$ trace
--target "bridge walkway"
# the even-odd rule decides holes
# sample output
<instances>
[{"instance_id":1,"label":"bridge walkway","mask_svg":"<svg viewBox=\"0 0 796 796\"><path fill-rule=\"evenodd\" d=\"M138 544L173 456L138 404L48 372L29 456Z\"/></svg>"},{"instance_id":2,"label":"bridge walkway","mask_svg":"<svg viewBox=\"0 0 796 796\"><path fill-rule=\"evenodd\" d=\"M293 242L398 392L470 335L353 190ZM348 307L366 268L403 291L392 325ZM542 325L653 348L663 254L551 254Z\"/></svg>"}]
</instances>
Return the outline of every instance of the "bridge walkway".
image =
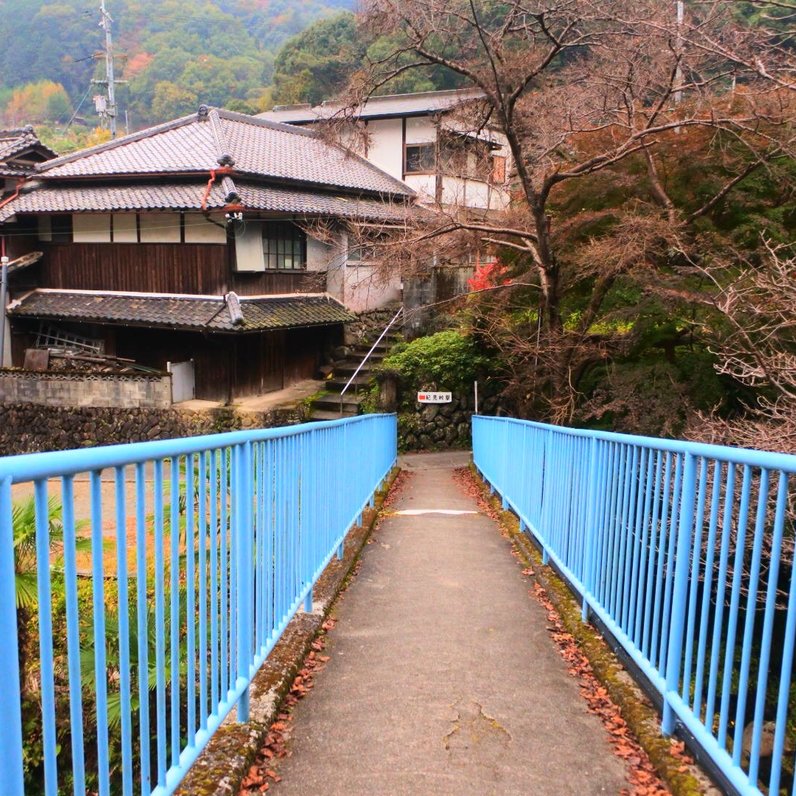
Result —
<instances>
[{"instance_id":1,"label":"bridge walkway","mask_svg":"<svg viewBox=\"0 0 796 796\"><path fill-rule=\"evenodd\" d=\"M454 479L454 469L466 460L450 453L404 456L410 479L364 552L361 570L336 609L337 625L328 635L328 666L318 674L315 689L296 707L289 756L279 763L280 782L269 790L279 796L320 794L617 794L629 788L624 765L612 752L600 720L588 712L578 688L548 634L545 611L531 596L510 550L510 543Z\"/></svg>"}]
</instances>

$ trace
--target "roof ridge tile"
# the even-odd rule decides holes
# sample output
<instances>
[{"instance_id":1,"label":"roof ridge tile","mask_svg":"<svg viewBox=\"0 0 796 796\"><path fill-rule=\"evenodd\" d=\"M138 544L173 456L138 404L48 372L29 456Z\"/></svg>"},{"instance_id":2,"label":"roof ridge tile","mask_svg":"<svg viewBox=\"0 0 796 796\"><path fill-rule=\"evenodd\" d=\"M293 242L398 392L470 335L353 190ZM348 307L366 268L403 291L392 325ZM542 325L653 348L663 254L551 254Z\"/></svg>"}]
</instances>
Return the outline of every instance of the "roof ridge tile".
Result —
<instances>
[{"instance_id":1,"label":"roof ridge tile","mask_svg":"<svg viewBox=\"0 0 796 796\"><path fill-rule=\"evenodd\" d=\"M292 134L297 134L312 138L320 138L319 134L315 131L304 128L299 128L294 125L283 123L268 119L260 118L260 117L222 109L214 109L218 112L218 117L230 121L235 121Z\"/></svg>"},{"instance_id":2,"label":"roof ridge tile","mask_svg":"<svg viewBox=\"0 0 796 796\"><path fill-rule=\"evenodd\" d=\"M233 166L235 160L227 144L227 139L220 121L218 108L212 107L208 109L208 119L211 129L214 143L216 147L217 162L221 165L228 165ZM232 159L232 163L223 163L228 159Z\"/></svg>"}]
</instances>

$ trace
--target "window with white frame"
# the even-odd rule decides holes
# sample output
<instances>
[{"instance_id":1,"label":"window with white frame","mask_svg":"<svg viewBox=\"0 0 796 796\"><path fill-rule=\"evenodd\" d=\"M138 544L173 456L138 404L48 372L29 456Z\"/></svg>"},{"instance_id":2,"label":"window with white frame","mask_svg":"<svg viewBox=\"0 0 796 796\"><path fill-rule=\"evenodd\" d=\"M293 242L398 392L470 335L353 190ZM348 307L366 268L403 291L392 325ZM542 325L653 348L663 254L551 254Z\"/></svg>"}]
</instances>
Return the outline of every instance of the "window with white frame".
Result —
<instances>
[{"instance_id":1,"label":"window with white frame","mask_svg":"<svg viewBox=\"0 0 796 796\"><path fill-rule=\"evenodd\" d=\"M384 257L383 247L387 240L387 236L383 233L379 233L363 238L357 238L351 233L348 234L348 246L346 258L347 265L352 266L363 266L376 264Z\"/></svg>"}]
</instances>

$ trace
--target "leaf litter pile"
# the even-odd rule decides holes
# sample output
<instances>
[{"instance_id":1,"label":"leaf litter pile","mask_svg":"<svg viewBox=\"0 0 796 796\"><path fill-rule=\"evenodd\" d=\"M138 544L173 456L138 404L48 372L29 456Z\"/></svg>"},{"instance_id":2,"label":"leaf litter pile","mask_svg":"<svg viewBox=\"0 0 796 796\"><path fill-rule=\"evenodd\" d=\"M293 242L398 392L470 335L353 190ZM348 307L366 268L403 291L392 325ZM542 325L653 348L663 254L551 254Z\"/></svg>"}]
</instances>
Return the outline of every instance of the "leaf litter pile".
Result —
<instances>
[{"instance_id":1,"label":"leaf litter pile","mask_svg":"<svg viewBox=\"0 0 796 796\"><path fill-rule=\"evenodd\" d=\"M614 752L627 765L630 788L622 792L622 796L665 796L671 792L657 775L647 753L634 738L618 707L611 699L607 690L594 674L590 662L578 645L575 639L565 628L560 616L541 584L535 582L529 592L546 610L549 632L568 668L569 673L577 679L581 693L590 712L598 716L607 732ZM503 536L508 538L508 534L500 520L500 514L493 501L487 499L483 487L469 468L459 468L454 473L454 479L467 495L474 499L482 512L497 522ZM681 761L683 771L692 761L685 752L684 743L671 740L671 754ZM535 575L533 568L527 567L521 572L526 577ZM513 555L519 560L519 552L512 546Z\"/></svg>"},{"instance_id":2,"label":"leaf litter pile","mask_svg":"<svg viewBox=\"0 0 796 796\"><path fill-rule=\"evenodd\" d=\"M288 744L293 732L294 708L310 691L315 685L315 678L331 659L325 653L327 633L333 629L337 620L329 615L322 624L320 632L313 642L300 670L294 679L281 705L275 721L271 724L263 746L258 753L247 774L242 781L239 796L252 796L267 792L282 779L277 770L279 761L291 755ZM405 488L411 474L401 471L394 480L388 494L383 501L381 514L366 543L370 544L388 508L394 504ZM338 597L342 596L350 580L358 573L362 559L358 559Z\"/></svg>"},{"instance_id":3,"label":"leaf litter pile","mask_svg":"<svg viewBox=\"0 0 796 796\"><path fill-rule=\"evenodd\" d=\"M397 501L403 493L414 474L410 471L400 470L391 484L390 489L381 506L378 518L373 528L373 531L368 538L366 544L370 545L375 541L374 537L380 526L384 518L390 515L392 507Z\"/></svg>"},{"instance_id":4,"label":"leaf litter pile","mask_svg":"<svg viewBox=\"0 0 796 796\"><path fill-rule=\"evenodd\" d=\"M240 796L251 796L269 791L272 786L282 780L275 769L279 760L291 755L286 745L292 734L293 724L293 708L314 687L316 675L328 664L330 657L323 654L326 644L325 636L334 626L337 621L329 616L323 623L319 634L313 642L300 670L292 682L290 689L283 701L276 719L271 725L264 744L241 784Z\"/></svg>"}]
</instances>

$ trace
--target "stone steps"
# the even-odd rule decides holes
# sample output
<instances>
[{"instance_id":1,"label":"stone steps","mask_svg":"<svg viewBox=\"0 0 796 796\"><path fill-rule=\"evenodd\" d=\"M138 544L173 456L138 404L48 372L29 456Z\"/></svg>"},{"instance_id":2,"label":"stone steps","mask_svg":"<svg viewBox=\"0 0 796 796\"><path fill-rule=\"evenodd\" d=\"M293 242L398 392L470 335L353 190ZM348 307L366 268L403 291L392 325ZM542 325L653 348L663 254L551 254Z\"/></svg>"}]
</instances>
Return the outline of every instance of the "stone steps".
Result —
<instances>
[{"instance_id":1,"label":"stone steps","mask_svg":"<svg viewBox=\"0 0 796 796\"><path fill-rule=\"evenodd\" d=\"M320 422L332 420L337 420L341 419L341 414L338 412L316 409L312 411L309 422ZM350 415L344 414L342 417L350 417L356 415Z\"/></svg>"},{"instance_id":2,"label":"stone steps","mask_svg":"<svg viewBox=\"0 0 796 796\"><path fill-rule=\"evenodd\" d=\"M312 405L314 409L327 410L332 411L337 410L339 415L341 404L340 394L330 392L313 400ZM346 393L342 398L343 413L358 414L362 398L353 394Z\"/></svg>"},{"instance_id":3,"label":"stone steps","mask_svg":"<svg viewBox=\"0 0 796 796\"><path fill-rule=\"evenodd\" d=\"M349 380L350 376L340 376L334 375L325 381L325 386L328 391L339 393L345 387ZM360 373L354 380L349 387L349 391L353 391L358 388L362 388L367 386L371 378L370 373L363 375Z\"/></svg>"},{"instance_id":4,"label":"stone steps","mask_svg":"<svg viewBox=\"0 0 796 796\"><path fill-rule=\"evenodd\" d=\"M324 381L327 392L313 400L311 407L310 420L316 421L336 419L359 414L363 397L362 393L369 385L373 372L383 361L394 344L403 339L396 334L390 334L380 341L366 362L362 365L363 360L373 345L358 342L348 346L341 346L334 354L339 355L345 353L345 357L333 363L331 373ZM342 407L343 411L341 416L340 394L360 366L362 366L343 397Z\"/></svg>"}]
</instances>

